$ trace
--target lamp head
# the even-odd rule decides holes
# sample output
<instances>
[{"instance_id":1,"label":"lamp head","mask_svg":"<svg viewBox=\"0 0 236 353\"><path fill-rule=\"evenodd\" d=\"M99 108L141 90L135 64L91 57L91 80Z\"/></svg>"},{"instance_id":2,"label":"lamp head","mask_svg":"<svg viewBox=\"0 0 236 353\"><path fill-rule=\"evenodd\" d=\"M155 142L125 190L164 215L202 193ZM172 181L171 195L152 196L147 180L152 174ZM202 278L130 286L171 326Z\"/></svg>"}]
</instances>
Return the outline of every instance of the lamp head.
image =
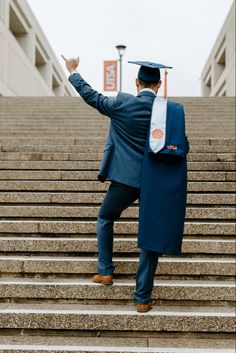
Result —
<instances>
[{"instance_id":1,"label":"lamp head","mask_svg":"<svg viewBox=\"0 0 236 353\"><path fill-rule=\"evenodd\" d=\"M118 51L120 56L123 56L125 51L126 47L125 45L117 45L116 48Z\"/></svg>"}]
</instances>

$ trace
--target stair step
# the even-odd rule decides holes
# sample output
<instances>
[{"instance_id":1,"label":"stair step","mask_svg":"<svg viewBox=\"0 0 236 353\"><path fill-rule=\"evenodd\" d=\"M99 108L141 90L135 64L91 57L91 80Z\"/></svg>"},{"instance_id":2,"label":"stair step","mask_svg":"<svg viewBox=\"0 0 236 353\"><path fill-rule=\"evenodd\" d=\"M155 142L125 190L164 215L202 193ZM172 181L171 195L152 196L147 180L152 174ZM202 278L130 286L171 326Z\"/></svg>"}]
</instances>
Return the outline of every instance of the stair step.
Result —
<instances>
[{"instance_id":1,"label":"stair step","mask_svg":"<svg viewBox=\"0 0 236 353\"><path fill-rule=\"evenodd\" d=\"M72 109L59 109L61 110L55 109L48 109L48 111L43 110L39 108L37 109L25 111L21 109L18 110L17 118L14 114L17 112L11 110L5 111L1 111L0 117L3 122L4 127L9 123L10 126L14 127L13 121L15 121L17 127L21 127L21 124L35 122L35 126L41 126L45 123L46 126L51 126L55 124L55 123L59 123L59 126L64 126L68 128L72 125L77 126L81 123L86 127L86 122L90 124L97 122L100 125L104 125L108 123L109 119L105 116L103 116L91 108L88 111L81 109L77 112ZM233 123L233 115L235 110L231 108L223 110L219 109L217 112L212 110L210 114L202 109L198 112L192 109L188 109L188 112L186 118L187 125L191 126L195 126L201 128L203 125L198 125L198 122L205 118L203 117L208 117L208 120L204 121L205 126L211 126L213 130L216 126L210 124L215 122L217 126L221 125L224 129L227 125L222 126L222 113L224 113L224 121L231 123ZM3 118L7 115L9 118L8 122ZM68 126L67 122L71 123ZM191 120L193 116L195 119Z\"/></svg>"},{"instance_id":2,"label":"stair step","mask_svg":"<svg viewBox=\"0 0 236 353\"><path fill-rule=\"evenodd\" d=\"M9 111L7 114L9 118L8 121L4 120L5 113L4 112L0 114L0 118L2 119L3 126L8 126L8 125L12 127L16 126L20 128L22 125L37 126L54 126L57 122L59 127L63 126L67 128L76 126L80 125L86 128L86 122L93 126L97 123L99 127L107 125L108 121L107 117L96 113L91 109L91 110L87 112L80 110L79 114L76 118L74 111L70 111L60 110L61 111L51 110L50 116L47 116L44 111L40 111L36 112L34 111L28 112L24 116L22 111L19 111L19 114L16 120L12 111ZM204 126L210 127L210 125L213 130L217 125L217 127L222 126L222 111L214 112L214 117L211 116L209 120L204 122ZM190 111L189 109L187 119L187 125L201 128L203 127L198 124L200 119L194 110ZM230 109L230 110L224 112L224 120L228 123L234 123L232 118L234 111ZM201 119L208 114L201 111L198 115L202 114ZM63 119L66 113L68 113L66 119ZM190 117L194 117L195 119L193 122ZM222 127L226 128L228 126L227 124ZM212 127L212 122L216 123ZM87 121L84 115L86 113ZM14 126L14 122L16 123ZM68 126L68 122L70 123Z\"/></svg>"},{"instance_id":3,"label":"stair step","mask_svg":"<svg viewBox=\"0 0 236 353\"><path fill-rule=\"evenodd\" d=\"M90 192L36 192L11 192L8 191L4 192L0 192L0 203L30 203L36 203L71 204L98 204L100 205L104 197L104 192L97 193L97 192L90 193ZM203 204L208 205L235 205L236 201L235 194L231 193L227 194L221 194L211 193L207 194L201 193L194 194L188 193L187 198L187 203L193 205Z\"/></svg>"},{"instance_id":4,"label":"stair step","mask_svg":"<svg viewBox=\"0 0 236 353\"><path fill-rule=\"evenodd\" d=\"M4 256L0 255L0 269L2 273L62 273L93 274L97 272L97 257L84 257L80 256L76 257L60 256L14 256L10 255ZM209 275L230 276L234 276L235 272L235 259L233 256L221 257L212 256L182 258L163 256L165 257L160 257L156 274L195 275ZM114 261L117 265L116 270L116 274L135 274L138 261L138 258L122 257L114 257Z\"/></svg>"},{"instance_id":5,"label":"stair step","mask_svg":"<svg viewBox=\"0 0 236 353\"><path fill-rule=\"evenodd\" d=\"M0 217L9 218L37 218L91 218L96 218L98 214L100 207L92 206L48 206L11 206L0 206ZM233 207L229 208L226 207L222 208L216 207L212 208L188 207L186 210L186 219L226 219L230 220L236 218L235 211ZM121 214L121 219L129 218L133 218L138 219L139 215L139 207L130 207Z\"/></svg>"},{"instance_id":6,"label":"stair step","mask_svg":"<svg viewBox=\"0 0 236 353\"><path fill-rule=\"evenodd\" d=\"M73 105L73 104L61 106L57 106L54 104L48 106L47 109L42 109L42 107L32 104L32 106L27 105L23 106L17 106L17 105L13 108L1 106L1 117L4 117L6 114L17 121L17 120L21 120L34 118L41 116L46 119L52 120L54 119L58 120L67 114L66 118L75 120L79 118L86 122L86 115L93 120L101 121L102 120L107 120L107 117L100 114L94 109L90 107L86 107L79 105ZM186 118L187 122L192 123L203 120L206 124L213 121L222 119L222 115L224 112L224 117L228 118L232 116L235 110L235 106L226 104L222 107L222 106L216 104L216 106L196 104L192 104L192 107L188 102L185 106ZM196 116L196 121L191 121L191 116ZM208 116L208 120L203 119ZM63 122L68 121L67 120L61 121Z\"/></svg>"},{"instance_id":7,"label":"stair step","mask_svg":"<svg viewBox=\"0 0 236 353\"><path fill-rule=\"evenodd\" d=\"M19 128L15 127L11 128L11 127L2 128L0 134L1 137L15 135L23 137L27 134L31 137L37 136L41 137L44 133L47 136L59 136L66 135L71 137L75 137L79 134L86 137L98 135L98 128L99 130L99 136L104 138L107 134L107 127L83 127L79 125L76 127L64 128L63 126L59 128L57 125L48 127L46 126L41 127L37 125L33 128L29 126ZM204 137L215 136L219 138L225 136L234 137L234 124L228 124L223 130L222 127L214 127L214 129L211 129L211 134L205 130L208 127L190 127L192 126L186 128L186 133L188 137Z\"/></svg>"},{"instance_id":8,"label":"stair step","mask_svg":"<svg viewBox=\"0 0 236 353\"><path fill-rule=\"evenodd\" d=\"M65 330L85 330L132 331L159 331L166 330L170 331L197 332L234 332L235 327L234 316L234 308L226 307L203 306L199 305L194 307L184 306L156 306L148 313L144 315L136 312L135 307L128 305L124 306L120 305L87 305L71 304L67 305L55 304L11 304L0 304L0 325L4 328L39 329L50 330L48 329Z\"/></svg>"},{"instance_id":9,"label":"stair step","mask_svg":"<svg viewBox=\"0 0 236 353\"><path fill-rule=\"evenodd\" d=\"M57 138L52 141L49 137L44 136L40 136L32 138L28 137L29 138L20 137L15 135L11 137L1 136L0 139L1 144L5 144L32 145L79 145L83 144L86 145L98 145L102 146L106 141L106 137L97 136L96 140L91 137L86 137L82 136L78 137L78 135L74 138L70 136ZM232 146L236 144L236 139L231 137L225 137L221 138L217 137L189 137L189 141L190 145L203 145L226 146Z\"/></svg>"},{"instance_id":10,"label":"stair step","mask_svg":"<svg viewBox=\"0 0 236 353\"><path fill-rule=\"evenodd\" d=\"M97 161L1 161L0 166L0 170L12 169L16 170L19 169L36 170L34 169L41 170L58 170L56 169L63 170L92 170L90 171L96 170L98 171L101 163ZM211 162L207 162L188 162L188 170L191 171L198 170L202 171L206 170L211 171L217 170L222 171L235 171L235 163L231 161Z\"/></svg>"},{"instance_id":11,"label":"stair step","mask_svg":"<svg viewBox=\"0 0 236 353\"><path fill-rule=\"evenodd\" d=\"M51 145L25 145L12 144L0 146L0 151L5 152L16 152L20 153L24 152L29 153L29 152L34 153L93 153L102 153L105 147L101 144L98 145L100 146L92 145ZM191 150L189 153L235 153L235 146L233 145L226 146L210 145L197 145L191 144Z\"/></svg>"},{"instance_id":12,"label":"stair step","mask_svg":"<svg viewBox=\"0 0 236 353\"><path fill-rule=\"evenodd\" d=\"M32 336L25 335L19 336L0 336L0 353L44 353L48 352L57 353L63 353L67 352L76 353L95 353L99 352L110 353L116 352L121 353L146 353L150 352L159 353L234 353L235 341L231 338L226 338L219 333L211 334L210 338L200 338L195 335L190 338L188 333L182 333L181 337L177 336L172 332L172 338L163 334L159 333L159 337L155 338L151 337L109 337L102 336L100 337L88 336L84 337L78 334L77 337L58 336L40 336L36 335ZM218 336L212 339L212 335Z\"/></svg>"},{"instance_id":13,"label":"stair step","mask_svg":"<svg viewBox=\"0 0 236 353\"><path fill-rule=\"evenodd\" d=\"M85 180L89 181L90 180L97 181L97 177L98 171L69 171L71 172L65 171L35 171L19 170L17 171L11 170L9 171L0 171L0 180L35 180ZM236 172L217 172L211 171L201 172L195 171L188 173L188 180L191 181L236 181Z\"/></svg>"},{"instance_id":14,"label":"stair step","mask_svg":"<svg viewBox=\"0 0 236 353\"><path fill-rule=\"evenodd\" d=\"M9 190L13 191L17 190L40 191L44 190L49 191L59 191L57 190L66 191L94 191L96 192L101 191L105 191L108 187L108 182L104 183L101 183L97 181L48 181L27 181L23 180L17 181L6 181L2 180L4 181L0 181L0 190ZM188 192L202 192L206 191L215 192L236 192L236 186L234 182L228 181L224 182L224 181L209 182L211 181L203 182L191 182L191 180L188 184Z\"/></svg>"},{"instance_id":15,"label":"stair step","mask_svg":"<svg viewBox=\"0 0 236 353\"><path fill-rule=\"evenodd\" d=\"M102 153L44 153L46 152L40 153L28 153L6 152L0 152L0 160L3 161L63 161L100 161L102 158ZM231 153L203 153L205 154L197 153L190 152L188 156L188 161L194 161L192 162L200 161L207 162L207 161L211 162L222 161L235 161L236 159L235 154Z\"/></svg>"},{"instance_id":16,"label":"stair step","mask_svg":"<svg viewBox=\"0 0 236 353\"><path fill-rule=\"evenodd\" d=\"M80 133L80 137L87 136L85 137L93 136L97 132L99 137L103 136L105 137L107 133L109 121L104 122L104 124L101 124L97 121L93 124L87 121L82 122L82 121L75 123L68 127L60 124L60 121L56 121L49 126L47 122L41 125L35 124L34 126L28 123L24 124L19 128L15 127L14 125L10 126L5 125L1 131L1 136L4 137L3 133L7 133L6 137L12 134L20 136L25 136L27 132L30 136L34 136L35 133L39 133L40 138L44 132L46 136L53 135L61 136L64 128L64 135L77 138L76 134ZM191 123L186 125L186 131L187 135L191 138L205 138L209 137L214 138L226 137L230 138L234 138L234 134L235 128L232 118L234 116L229 116L224 123L228 124L222 128L222 124L220 122L220 116L218 120L212 121L207 125L201 126L199 122ZM204 129L203 128L208 128L208 135ZM193 114L191 118L195 118ZM214 126L212 129L212 123ZM91 135L88 135L90 131Z\"/></svg>"},{"instance_id":17,"label":"stair step","mask_svg":"<svg viewBox=\"0 0 236 353\"><path fill-rule=\"evenodd\" d=\"M88 236L90 237L82 237L74 238L62 237L52 238L48 237L42 238L31 236L26 237L19 235L21 236L8 235L10 236L0 237L0 246L1 252L32 252L69 253L73 252L76 253L97 253L97 241L96 237ZM182 247L182 253L194 253L199 254L203 253L210 254L235 254L235 239L223 239L215 237L213 239L205 237L200 239L199 237L193 238L185 236L184 235ZM137 247L137 238L131 238L126 236L125 238L117 237L114 241L114 253L120 252L121 253L139 253L139 249Z\"/></svg>"},{"instance_id":18,"label":"stair step","mask_svg":"<svg viewBox=\"0 0 236 353\"><path fill-rule=\"evenodd\" d=\"M132 300L132 296L135 288L135 280L123 280L117 279L112 286L101 286L98 284L92 283L91 279L59 279L47 280L43 279L7 278L0 278L0 298L4 298L53 299L59 299L100 300ZM186 280L157 280L155 283L152 298L156 300L213 301L235 302L235 283L232 281L214 281Z\"/></svg>"},{"instance_id":19,"label":"stair step","mask_svg":"<svg viewBox=\"0 0 236 353\"><path fill-rule=\"evenodd\" d=\"M85 347L83 346L78 346L74 347L70 345L71 346L60 346L56 345L52 346L44 345L0 345L0 353L46 353L50 352L55 353L63 353L67 352L74 353L101 353L99 352L108 353L235 353L235 349L220 349L216 348L210 349L206 348L202 349L178 348L171 347L167 348L138 348L134 347L126 348L111 347L103 346L104 347L90 346Z\"/></svg>"},{"instance_id":20,"label":"stair step","mask_svg":"<svg viewBox=\"0 0 236 353\"><path fill-rule=\"evenodd\" d=\"M0 144L3 145L9 144L7 145L37 145L35 146L43 145L41 146L50 145L50 146L57 145L88 145L103 146L106 141L105 137L102 138L98 136L95 138L97 139L81 137L79 139L77 135L76 138L68 138L70 137L65 138L61 137L62 138L52 138L54 139L42 137L42 138L37 137L32 139L26 136L26 138L21 138L14 136L10 137L0 137ZM233 146L236 142L236 138L211 138L189 138L190 145L198 145L227 146Z\"/></svg>"},{"instance_id":21,"label":"stair step","mask_svg":"<svg viewBox=\"0 0 236 353\"><path fill-rule=\"evenodd\" d=\"M40 233L42 234L51 233L66 234L64 233L77 234L96 234L96 222L94 221L24 221L13 221L15 220L8 221L0 221L0 233ZM235 230L234 223L226 222L228 223L220 222L186 222L185 225L184 234L188 235L190 234L205 235L203 234L212 235L234 235ZM115 234L137 234L138 228L138 222L117 222L114 228Z\"/></svg>"},{"instance_id":22,"label":"stair step","mask_svg":"<svg viewBox=\"0 0 236 353\"><path fill-rule=\"evenodd\" d=\"M84 119L82 115L76 118L75 115L69 115L65 117L66 113L59 112L57 117L53 111L50 119L43 114L34 115L32 114L25 118L21 116L15 121L12 114L7 116L0 115L1 123L3 127L3 131L13 133L35 132L36 131L41 132L43 131L53 133L61 133L64 127L65 134L81 131L82 132L94 131L98 129L99 133L104 132L107 130L109 123L108 119L100 118L100 116L93 117L91 114L87 116L87 120ZM230 112L224 114L224 125L222 128L222 113L218 113L215 117L203 125L195 114L191 113L186 122L186 130L188 133L197 132L204 132L204 127L208 129L211 132L208 136L213 138L218 136L211 133L215 132L228 132L235 129L233 118L233 114ZM224 137L230 137L227 133ZM189 119L195 120L193 122ZM204 138L204 135L200 136Z\"/></svg>"},{"instance_id":23,"label":"stair step","mask_svg":"<svg viewBox=\"0 0 236 353\"><path fill-rule=\"evenodd\" d=\"M52 132L48 132L44 131L38 132L25 131L23 132L10 132L12 133L6 132L0 132L0 139L5 138L7 137L11 139L17 135L17 137L26 138L46 138L46 137L50 139L55 138L59 139L65 136L65 133L66 132L56 132L58 133ZM230 128L230 130L226 131L219 129L219 131L214 131L210 133L207 131L194 131L196 132L190 131L186 131L188 137L191 138L207 138L213 136L217 138L218 139L223 139L226 135L230 138L233 139L235 135L233 128ZM91 132L89 131L82 134L78 131L77 133L73 131L74 132L68 133L70 132L66 133L67 138L75 138L79 135L84 138L88 139L89 138L94 138L95 141L97 137L101 138L105 140L107 136L107 132L101 133L103 132L101 132L98 137L98 132Z\"/></svg>"}]
</instances>

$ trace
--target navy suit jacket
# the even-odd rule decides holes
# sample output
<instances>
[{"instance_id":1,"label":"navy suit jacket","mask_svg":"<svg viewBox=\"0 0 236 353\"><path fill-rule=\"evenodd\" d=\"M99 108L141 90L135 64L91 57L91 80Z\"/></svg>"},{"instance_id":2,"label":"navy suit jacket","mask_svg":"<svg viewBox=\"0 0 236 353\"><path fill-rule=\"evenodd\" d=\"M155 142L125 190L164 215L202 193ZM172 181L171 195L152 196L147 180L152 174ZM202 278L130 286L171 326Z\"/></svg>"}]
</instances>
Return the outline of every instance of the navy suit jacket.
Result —
<instances>
[{"instance_id":1,"label":"navy suit jacket","mask_svg":"<svg viewBox=\"0 0 236 353\"><path fill-rule=\"evenodd\" d=\"M149 129L152 107L155 98L155 94L149 91L144 91L135 96L125 93L119 93L117 98L110 98L103 95L92 89L90 85L82 78L80 74L74 73L69 78L69 80L87 104L95 108L102 114L108 116L111 120L110 129L98 177L101 182L107 179L116 181L134 187L141 187L142 163Z\"/></svg>"}]
</instances>

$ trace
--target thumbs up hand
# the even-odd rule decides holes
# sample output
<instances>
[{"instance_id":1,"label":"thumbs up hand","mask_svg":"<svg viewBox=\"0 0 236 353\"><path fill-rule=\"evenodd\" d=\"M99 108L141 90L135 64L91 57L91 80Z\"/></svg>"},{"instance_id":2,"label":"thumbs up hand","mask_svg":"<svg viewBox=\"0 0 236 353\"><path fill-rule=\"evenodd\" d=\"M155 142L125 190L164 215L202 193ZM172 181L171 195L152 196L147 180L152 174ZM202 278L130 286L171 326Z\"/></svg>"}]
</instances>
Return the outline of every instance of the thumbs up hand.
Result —
<instances>
[{"instance_id":1,"label":"thumbs up hand","mask_svg":"<svg viewBox=\"0 0 236 353\"><path fill-rule=\"evenodd\" d=\"M76 70L79 65L79 57L76 58L66 59L64 55L61 55L66 64L66 66L69 72L71 73Z\"/></svg>"}]
</instances>

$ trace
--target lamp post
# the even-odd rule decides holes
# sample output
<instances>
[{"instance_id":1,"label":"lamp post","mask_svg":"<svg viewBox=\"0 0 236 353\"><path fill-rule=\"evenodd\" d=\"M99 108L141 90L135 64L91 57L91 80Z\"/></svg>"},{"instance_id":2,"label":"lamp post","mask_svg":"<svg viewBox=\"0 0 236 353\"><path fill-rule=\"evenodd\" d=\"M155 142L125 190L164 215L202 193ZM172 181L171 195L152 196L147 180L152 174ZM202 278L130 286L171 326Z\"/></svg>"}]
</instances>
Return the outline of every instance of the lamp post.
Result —
<instances>
[{"instance_id":1,"label":"lamp post","mask_svg":"<svg viewBox=\"0 0 236 353\"><path fill-rule=\"evenodd\" d=\"M124 54L126 47L125 45L117 45L116 48L117 49L119 54L120 70L120 92L122 89L122 58Z\"/></svg>"}]
</instances>

